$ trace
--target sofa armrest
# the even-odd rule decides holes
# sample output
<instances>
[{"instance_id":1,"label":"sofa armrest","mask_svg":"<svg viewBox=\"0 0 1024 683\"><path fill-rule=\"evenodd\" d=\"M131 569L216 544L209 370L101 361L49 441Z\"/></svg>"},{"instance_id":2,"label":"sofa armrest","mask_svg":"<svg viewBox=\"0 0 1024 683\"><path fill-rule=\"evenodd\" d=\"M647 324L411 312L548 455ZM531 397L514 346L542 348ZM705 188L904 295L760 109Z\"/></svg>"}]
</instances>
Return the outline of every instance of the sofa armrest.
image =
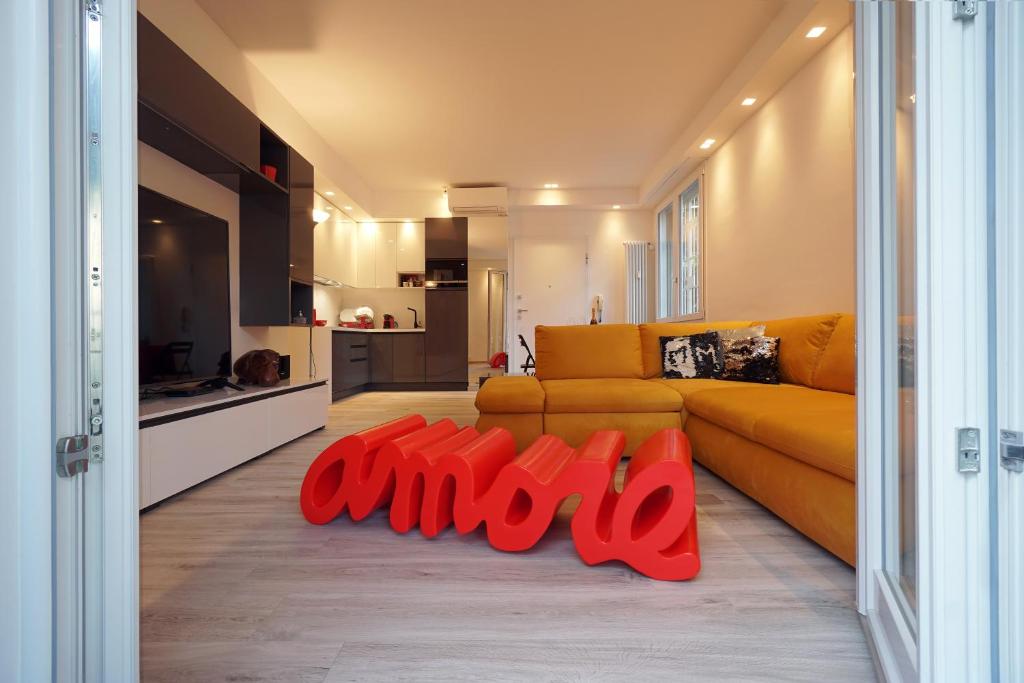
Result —
<instances>
[{"instance_id":1,"label":"sofa armrest","mask_svg":"<svg viewBox=\"0 0 1024 683\"><path fill-rule=\"evenodd\" d=\"M487 414L532 413L543 413L545 403L545 394L540 382L534 376L500 376L489 378L477 392L475 404L480 413Z\"/></svg>"}]
</instances>

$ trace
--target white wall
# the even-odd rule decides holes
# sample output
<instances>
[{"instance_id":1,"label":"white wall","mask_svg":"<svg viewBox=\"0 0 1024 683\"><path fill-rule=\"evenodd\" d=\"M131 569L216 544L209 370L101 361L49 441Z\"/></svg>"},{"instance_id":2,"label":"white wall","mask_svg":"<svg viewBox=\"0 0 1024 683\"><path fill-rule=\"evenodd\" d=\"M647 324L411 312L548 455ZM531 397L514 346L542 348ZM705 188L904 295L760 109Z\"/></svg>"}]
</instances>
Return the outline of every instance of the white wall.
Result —
<instances>
[{"instance_id":1,"label":"white wall","mask_svg":"<svg viewBox=\"0 0 1024 683\"><path fill-rule=\"evenodd\" d=\"M535 237L553 237L581 238L586 240L589 259L587 294L589 302L598 293L605 298L603 323L620 323L625 321L625 270L624 241L638 240L654 242L654 221L652 212L644 210L581 210L557 208L538 208L510 211L509 222L509 238L513 243L516 239ZM514 299L516 288L514 265L510 258L510 296Z\"/></svg>"},{"instance_id":2,"label":"white wall","mask_svg":"<svg viewBox=\"0 0 1024 683\"><path fill-rule=\"evenodd\" d=\"M357 308L361 306L368 306L374 310L376 327L383 327L383 314L392 314L400 328L413 329L414 314L406 308L411 307L417 309L420 324L425 325L425 289L421 287L417 288L347 288L333 289L337 293L339 308ZM327 320L330 325L337 325L337 317Z\"/></svg>"},{"instance_id":3,"label":"white wall","mask_svg":"<svg viewBox=\"0 0 1024 683\"><path fill-rule=\"evenodd\" d=\"M239 321L239 198L237 194L147 145L139 142L139 184L227 221L229 228L229 266L232 362L248 350L270 347L282 354L291 354L291 376L301 377L308 375L309 347L309 331L304 328L278 327L241 327Z\"/></svg>"},{"instance_id":4,"label":"white wall","mask_svg":"<svg viewBox=\"0 0 1024 683\"><path fill-rule=\"evenodd\" d=\"M822 50L747 121L706 161L706 249L705 300L707 319L766 319L834 311L851 312L855 309L855 246L852 28L847 28ZM683 189L682 185L669 196L674 197Z\"/></svg>"}]
</instances>

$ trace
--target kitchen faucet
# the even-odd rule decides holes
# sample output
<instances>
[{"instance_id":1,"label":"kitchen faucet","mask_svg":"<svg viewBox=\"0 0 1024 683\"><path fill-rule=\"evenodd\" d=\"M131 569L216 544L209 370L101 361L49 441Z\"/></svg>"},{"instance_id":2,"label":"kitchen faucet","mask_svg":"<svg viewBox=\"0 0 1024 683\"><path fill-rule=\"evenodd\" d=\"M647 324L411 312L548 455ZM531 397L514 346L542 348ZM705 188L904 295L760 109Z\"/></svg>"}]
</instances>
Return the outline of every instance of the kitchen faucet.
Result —
<instances>
[{"instance_id":1,"label":"kitchen faucet","mask_svg":"<svg viewBox=\"0 0 1024 683\"><path fill-rule=\"evenodd\" d=\"M407 310L413 311L414 317L414 328L420 328L421 326L418 320L418 313L417 309L411 307L407 307Z\"/></svg>"}]
</instances>

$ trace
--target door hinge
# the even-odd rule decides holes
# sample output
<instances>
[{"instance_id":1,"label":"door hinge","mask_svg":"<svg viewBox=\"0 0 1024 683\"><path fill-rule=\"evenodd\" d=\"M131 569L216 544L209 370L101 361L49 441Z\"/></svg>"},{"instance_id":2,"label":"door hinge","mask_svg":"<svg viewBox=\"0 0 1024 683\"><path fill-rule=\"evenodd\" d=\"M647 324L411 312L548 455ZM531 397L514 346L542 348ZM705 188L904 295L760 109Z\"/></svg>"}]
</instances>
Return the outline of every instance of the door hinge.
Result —
<instances>
[{"instance_id":1,"label":"door hinge","mask_svg":"<svg viewBox=\"0 0 1024 683\"><path fill-rule=\"evenodd\" d=\"M978 9L977 4L977 0L954 0L953 5L953 16L954 20L967 21L972 21L977 14Z\"/></svg>"},{"instance_id":2,"label":"door hinge","mask_svg":"<svg viewBox=\"0 0 1024 683\"><path fill-rule=\"evenodd\" d=\"M95 20L102 16L102 8L100 0L86 0L85 5L85 12L90 19Z\"/></svg>"},{"instance_id":3,"label":"door hinge","mask_svg":"<svg viewBox=\"0 0 1024 683\"><path fill-rule=\"evenodd\" d=\"M1018 431L1006 430L1000 430L999 434L1000 446L1000 460L1002 467L1013 472L1024 472L1024 433Z\"/></svg>"},{"instance_id":4,"label":"door hinge","mask_svg":"<svg viewBox=\"0 0 1024 683\"><path fill-rule=\"evenodd\" d=\"M68 478L88 471L89 459L89 438L86 434L59 438L56 444L56 469L58 476Z\"/></svg>"},{"instance_id":5,"label":"door hinge","mask_svg":"<svg viewBox=\"0 0 1024 683\"><path fill-rule=\"evenodd\" d=\"M980 473L980 430L976 428L957 428L957 464L959 473Z\"/></svg>"}]
</instances>

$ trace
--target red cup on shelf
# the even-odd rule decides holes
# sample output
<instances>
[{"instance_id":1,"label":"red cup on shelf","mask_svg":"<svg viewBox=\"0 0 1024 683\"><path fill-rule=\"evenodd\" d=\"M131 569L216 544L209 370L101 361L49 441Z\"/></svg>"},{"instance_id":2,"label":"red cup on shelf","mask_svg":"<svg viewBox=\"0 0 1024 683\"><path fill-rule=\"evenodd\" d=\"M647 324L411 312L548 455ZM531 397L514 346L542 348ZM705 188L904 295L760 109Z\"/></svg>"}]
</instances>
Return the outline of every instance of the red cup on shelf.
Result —
<instances>
[{"instance_id":1,"label":"red cup on shelf","mask_svg":"<svg viewBox=\"0 0 1024 683\"><path fill-rule=\"evenodd\" d=\"M277 173L277 169L275 166L267 164L261 164L260 167L260 172L273 182L276 182Z\"/></svg>"}]
</instances>

